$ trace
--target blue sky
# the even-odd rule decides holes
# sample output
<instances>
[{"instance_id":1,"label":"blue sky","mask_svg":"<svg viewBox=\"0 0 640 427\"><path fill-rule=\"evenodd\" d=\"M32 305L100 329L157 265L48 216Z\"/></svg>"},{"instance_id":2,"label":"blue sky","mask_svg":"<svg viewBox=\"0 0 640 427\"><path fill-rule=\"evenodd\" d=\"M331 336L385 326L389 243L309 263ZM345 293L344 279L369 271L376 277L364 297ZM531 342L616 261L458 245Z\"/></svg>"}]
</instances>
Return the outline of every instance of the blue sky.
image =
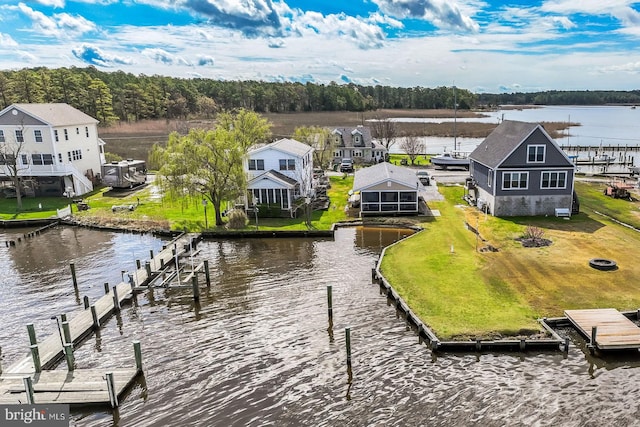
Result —
<instances>
[{"instance_id":1,"label":"blue sky","mask_svg":"<svg viewBox=\"0 0 640 427\"><path fill-rule=\"evenodd\" d=\"M239 80L357 83L365 85L416 86L431 87L455 85L477 92L500 92L556 90L640 89L640 1L622 0L525 0L503 1L459 0L118 0L0 0L0 69L16 69L35 66L60 67L93 65L104 71L122 70L136 74Z\"/></svg>"}]
</instances>

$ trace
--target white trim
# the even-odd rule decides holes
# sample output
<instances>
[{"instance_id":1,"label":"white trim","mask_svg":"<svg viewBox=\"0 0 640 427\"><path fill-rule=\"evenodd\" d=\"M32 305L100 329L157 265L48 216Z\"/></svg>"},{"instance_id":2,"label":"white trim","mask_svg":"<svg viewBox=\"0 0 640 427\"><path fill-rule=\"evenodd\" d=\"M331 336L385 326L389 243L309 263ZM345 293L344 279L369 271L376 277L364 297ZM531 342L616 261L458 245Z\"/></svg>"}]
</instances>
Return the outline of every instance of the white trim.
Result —
<instances>
[{"instance_id":1,"label":"white trim","mask_svg":"<svg viewBox=\"0 0 640 427\"><path fill-rule=\"evenodd\" d=\"M566 189L567 187L567 179L568 175L567 171L542 171L540 175L540 189L547 190L559 190ZM544 174L554 174L552 173L557 173L559 178L560 174L564 174L564 186L561 187L559 186L554 187L550 186L545 187L543 186L544 178L543 179ZM548 181L551 182L551 177L549 177Z\"/></svg>"},{"instance_id":2,"label":"white trim","mask_svg":"<svg viewBox=\"0 0 640 427\"><path fill-rule=\"evenodd\" d=\"M501 190L505 191L522 190L527 190L529 182L529 171L512 171L510 172L502 172L501 183ZM510 187L506 188L504 185L505 181L505 175L509 174L510 176L515 174L522 175L526 175L526 187ZM509 182L513 183L514 181L512 177L510 177ZM521 180L519 175L518 184Z\"/></svg>"}]
</instances>

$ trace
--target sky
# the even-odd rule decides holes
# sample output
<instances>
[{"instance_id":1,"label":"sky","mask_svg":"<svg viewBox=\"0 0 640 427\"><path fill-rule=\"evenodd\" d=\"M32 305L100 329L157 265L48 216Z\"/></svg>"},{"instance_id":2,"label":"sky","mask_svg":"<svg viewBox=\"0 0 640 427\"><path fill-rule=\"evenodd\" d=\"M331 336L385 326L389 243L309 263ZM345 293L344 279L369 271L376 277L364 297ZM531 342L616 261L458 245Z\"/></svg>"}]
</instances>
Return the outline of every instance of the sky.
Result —
<instances>
[{"instance_id":1,"label":"sky","mask_svg":"<svg viewBox=\"0 0 640 427\"><path fill-rule=\"evenodd\" d=\"M227 80L251 80L327 84L331 82L408 87L458 86L479 93L504 93L555 90L640 90L640 0L524 0L502 1L462 0L54 0L0 0L0 69L6 70L40 66L52 68L93 66L107 72L120 70L136 74Z\"/></svg>"}]
</instances>

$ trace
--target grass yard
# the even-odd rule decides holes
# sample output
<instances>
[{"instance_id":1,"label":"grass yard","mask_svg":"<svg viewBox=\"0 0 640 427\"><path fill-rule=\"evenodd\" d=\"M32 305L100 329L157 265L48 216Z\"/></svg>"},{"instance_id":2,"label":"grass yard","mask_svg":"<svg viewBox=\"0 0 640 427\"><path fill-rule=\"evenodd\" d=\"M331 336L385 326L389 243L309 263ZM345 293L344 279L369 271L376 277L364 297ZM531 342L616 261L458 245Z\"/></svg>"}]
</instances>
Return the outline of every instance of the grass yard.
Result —
<instances>
[{"instance_id":1,"label":"grass yard","mask_svg":"<svg viewBox=\"0 0 640 427\"><path fill-rule=\"evenodd\" d=\"M447 200L429 205L443 214L424 224L426 230L390 249L382 264L383 272L414 312L442 338L511 335L540 330L536 318L562 316L565 309L592 308L613 308L628 310L640 308L640 286L635 279L640 276L640 266L637 262L637 252L640 245L640 233L619 225L593 212L595 206L600 210L614 200L601 200L594 194L601 191L602 186L580 185L579 190L583 212L569 220L552 217L535 217L502 219L480 214L474 208L460 205L463 189L457 186L440 188ZM544 237L554 242L550 247L526 248L514 239L522 236L527 226L535 226L544 231ZM588 266L589 259L596 257L616 260L620 269L604 273ZM630 202L618 201L625 204L620 209L633 216L638 207ZM484 243L465 227L465 221L478 228ZM475 249L489 245L499 248L499 252L479 252ZM614 210L618 203L607 209Z\"/></svg>"}]
</instances>

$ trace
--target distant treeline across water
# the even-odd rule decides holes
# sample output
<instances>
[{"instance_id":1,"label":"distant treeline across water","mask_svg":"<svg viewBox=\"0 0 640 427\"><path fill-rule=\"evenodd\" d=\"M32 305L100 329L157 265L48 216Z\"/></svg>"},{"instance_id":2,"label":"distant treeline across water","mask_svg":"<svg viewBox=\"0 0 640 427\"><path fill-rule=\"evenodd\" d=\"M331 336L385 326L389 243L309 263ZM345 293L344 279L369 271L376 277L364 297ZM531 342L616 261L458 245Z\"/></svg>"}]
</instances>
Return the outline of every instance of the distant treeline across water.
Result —
<instances>
[{"instance_id":1,"label":"distant treeline across water","mask_svg":"<svg viewBox=\"0 0 640 427\"><path fill-rule=\"evenodd\" d=\"M418 87L365 86L353 84L249 81L224 81L202 78L189 79L154 75L136 75L120 71L104 72L92 67L51 69L40 67L0 71L0 109L15 103L67 103L99 120L103 126L118 121L132 121L160 119L212 118L217 111L243 108L262 113L277 113L331 111L370 111L380 109L452 109L457 103L458 109L469 109L507 104L520 105L573 105L640 104L640 90L628 91L552 91L532 93L492 94L477 94L465 89L441 86L436 88Z\"/></svg>"}]
</instances>

